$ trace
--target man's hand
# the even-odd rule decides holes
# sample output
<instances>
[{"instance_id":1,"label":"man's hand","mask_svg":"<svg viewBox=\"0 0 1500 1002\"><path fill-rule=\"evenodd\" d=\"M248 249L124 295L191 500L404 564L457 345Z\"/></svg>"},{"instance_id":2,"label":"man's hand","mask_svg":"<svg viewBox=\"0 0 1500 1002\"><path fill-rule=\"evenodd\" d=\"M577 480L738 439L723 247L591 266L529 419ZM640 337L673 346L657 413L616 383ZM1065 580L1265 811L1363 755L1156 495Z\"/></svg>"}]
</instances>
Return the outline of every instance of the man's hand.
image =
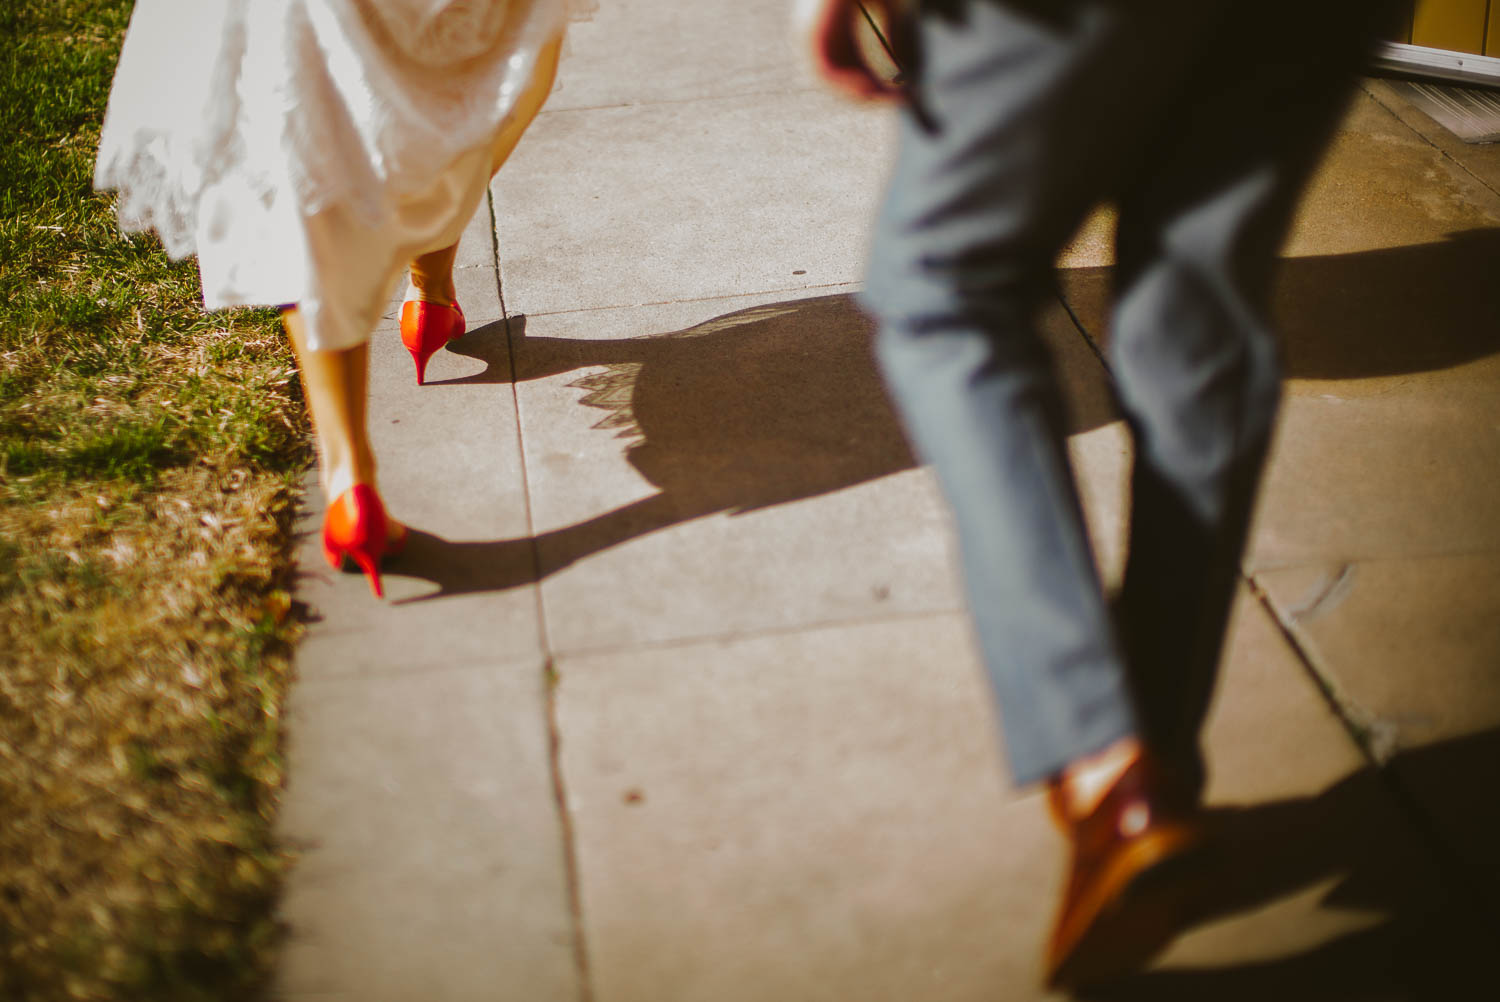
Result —
<instances>
[{"instance_id":1,"label":"man's hand","mask_svg":"<svg viewBox=\"0 0 1500 1002\"><path fill-rule=\"evenodd\" d=\"M795 0L793 17L797 34L811 58L815 71L832 87L847 96L863 100L898 100L903 96L900 88L885 80L867 64L857 37L857 23L865 17L856 0ZM884 19L887 24L895 24L891 8L900 0L864 0L866 6L874 13L887 15Z\"/></svg>"}]
</instances>

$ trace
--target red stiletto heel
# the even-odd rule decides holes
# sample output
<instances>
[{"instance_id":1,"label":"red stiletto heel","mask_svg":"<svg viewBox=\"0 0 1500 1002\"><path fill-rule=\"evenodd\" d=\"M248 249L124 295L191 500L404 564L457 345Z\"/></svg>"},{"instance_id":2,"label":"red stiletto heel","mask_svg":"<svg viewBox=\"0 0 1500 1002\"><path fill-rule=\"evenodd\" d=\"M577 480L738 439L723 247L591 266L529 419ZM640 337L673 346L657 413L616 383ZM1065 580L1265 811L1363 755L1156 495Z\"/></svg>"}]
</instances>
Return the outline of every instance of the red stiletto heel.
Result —
<instances>
[{"instance_id":1,"label":"red stiletto heel","mask_svg":"<svg viewBox=\"0 0 1500 1002\"><path fill-rule=\"evenodd\" d=\"M402 341L412 356L416 368L418 385L424 385L426 366L432 355L449 342L463 334L466 326L461 308L456 304L449 305L409 300L403 304L400 323Z\"/></svg>"},{"instance_id":2,"label":"red stiletto heel","mask_svg":"<svg viewBox=\"0 0 1500 1002\"><path fill-rule=\"evenodd\" d=\"M356 484L329 505L323 525L323 552L328 563L336 569L342 568L346 560L352 561L369 580L374 597L383 597L380 573L380 559L385 556L394 556L404 549L408 538L405 529L395 541L389 538L388 518L378 493L368 484Z\"/></svg>"}]
</instances>

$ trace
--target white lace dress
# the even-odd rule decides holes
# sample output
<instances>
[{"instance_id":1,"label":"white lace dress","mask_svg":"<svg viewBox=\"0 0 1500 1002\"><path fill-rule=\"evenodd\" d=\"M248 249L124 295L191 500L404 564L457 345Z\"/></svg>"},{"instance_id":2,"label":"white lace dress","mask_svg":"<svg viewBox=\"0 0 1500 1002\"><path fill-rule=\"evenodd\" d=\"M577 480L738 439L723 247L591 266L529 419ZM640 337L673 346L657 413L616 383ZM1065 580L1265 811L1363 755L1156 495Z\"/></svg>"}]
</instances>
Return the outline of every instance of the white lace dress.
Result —
<instances>
[{"instance_id":1,"label":"white lace dress","mask_svg":"<svg viewBox=\"0 0 1500 1002\"><path fill-rule=\"evenodd\" d=\"M124 230L155 229L174 258L197 253L205 308L299 303L314 349L346 349L367 340L407 259L455 242L483 195L494 137L533 73L539 50L562 32L571 0L138 0L121 54L102 131L94 185L118 190L118 215Z\"/></svg>"}]
</instances>

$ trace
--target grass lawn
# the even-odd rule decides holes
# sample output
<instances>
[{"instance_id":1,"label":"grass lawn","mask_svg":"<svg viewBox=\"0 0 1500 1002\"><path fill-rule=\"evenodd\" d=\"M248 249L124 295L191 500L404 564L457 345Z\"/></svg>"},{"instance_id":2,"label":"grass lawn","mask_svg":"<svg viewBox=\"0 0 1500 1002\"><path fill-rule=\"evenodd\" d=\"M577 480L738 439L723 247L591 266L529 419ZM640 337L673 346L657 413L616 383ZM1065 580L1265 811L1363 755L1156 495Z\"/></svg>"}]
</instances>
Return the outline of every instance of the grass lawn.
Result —
<instances>
[{"instance_id":1,"label":"grass lawn","mask_svg":"<svg viewBox=\"0 0 1500 1002\"><path fill-rule=\"evenodd\" d=\"M128 0L3 0L0 11L0 279L0 1000L222 1000L252 997L266 979L277 940L272 908L286 860L270 838L281 774L279 720L295 626L287 590L296 486L309 461L305 418L289 350L272 311L202 314L193 262L169 263L153 238L118 234L110 196L91 191L93 156L111 77L131 6Z\"/></svg>"}]
</instances>

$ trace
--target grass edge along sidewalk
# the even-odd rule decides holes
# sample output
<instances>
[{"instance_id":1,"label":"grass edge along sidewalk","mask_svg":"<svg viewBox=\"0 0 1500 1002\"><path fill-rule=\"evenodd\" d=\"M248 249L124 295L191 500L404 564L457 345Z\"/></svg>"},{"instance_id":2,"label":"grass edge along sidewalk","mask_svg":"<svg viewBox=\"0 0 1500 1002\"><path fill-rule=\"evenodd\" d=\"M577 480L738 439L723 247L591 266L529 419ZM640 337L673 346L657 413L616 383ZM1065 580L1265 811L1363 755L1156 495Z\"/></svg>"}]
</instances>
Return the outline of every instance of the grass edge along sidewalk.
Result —
<instances>
[{"instance_id":1,"label":"grass edge along sidewalk","mask_svg":"<svg viewBox=\"0 0 1500 1002\"><path fill-rule=\"evenodd\" d=\"M121 237L114 224L112 196L93 193L90 182L100 120L130 9L129 0L11 0L0 9L0 135L0 508L0 998L17 1001L66 999L219 1000L252 998L265 986L278 940L273 910L286 860L270 833L282 777L280 717L296 626L287 589L297 485L308 464L307 429L290 353L271 311L203 315L192 262L170 263L152 237Z\"/></svg>"}]
</instances>

